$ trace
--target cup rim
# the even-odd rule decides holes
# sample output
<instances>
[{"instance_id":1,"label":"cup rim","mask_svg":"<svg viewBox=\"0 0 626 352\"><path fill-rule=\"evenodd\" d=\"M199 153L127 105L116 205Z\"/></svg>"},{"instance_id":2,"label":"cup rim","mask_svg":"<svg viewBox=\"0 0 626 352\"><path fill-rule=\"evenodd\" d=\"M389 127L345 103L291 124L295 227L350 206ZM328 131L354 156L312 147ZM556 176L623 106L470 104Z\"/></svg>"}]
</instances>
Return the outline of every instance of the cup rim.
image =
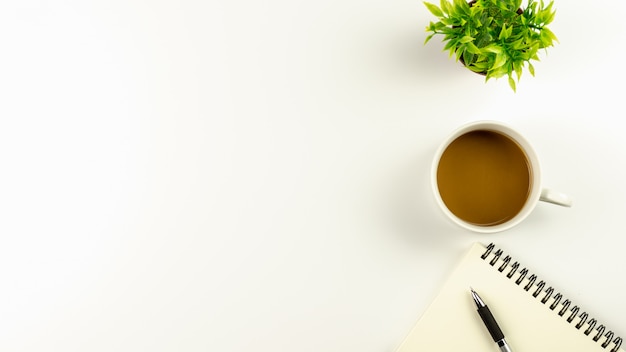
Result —
<instances>
[{"instance_id":1,"label":"cup rim","mask_svg":"<svg viewBox=\"0 0 626 352\"><path fill-rule=\"evenodd\" d=\"M499 121L491 120L478 120L464 124L457 128L445 138L440 144L433 159L431 167L431 186L436 201L439 207L450 221L464 228L475 232L484 233L494 233L503 231L512 228L524 220L532 211L539 201L541 193L541 169L537 155L529 141L519 132L514 128L507 124ZM532 171L532 183L531 190L526 202L520 211L511 219L503 223L490 226L482 226L473 224L461 219L449 210L443 201L438 189L437 176L437 170L442 154L452 142L462 135L474 130L489 130L498 132L504 134L515 141L522 149L526 155Z\"/></svg>"}]
</instances>

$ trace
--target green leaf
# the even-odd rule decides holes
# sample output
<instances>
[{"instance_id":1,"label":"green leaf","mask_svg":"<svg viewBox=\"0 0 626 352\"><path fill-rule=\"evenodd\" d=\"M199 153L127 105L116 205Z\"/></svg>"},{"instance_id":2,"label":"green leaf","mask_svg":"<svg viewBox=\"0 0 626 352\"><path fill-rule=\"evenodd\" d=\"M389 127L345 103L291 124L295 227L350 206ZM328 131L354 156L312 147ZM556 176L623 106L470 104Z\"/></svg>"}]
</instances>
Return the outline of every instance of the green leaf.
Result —
<instances>
[{"instance_id":1,"label":"green leaf","mask_svg":"<svg viewBox=\"0 0 626 352\"><path fill-rule=\"evenodd\" d=\"M556 11L552 11L546 20L544 24L544 25L551 24L549 23L553 22L554 18L556 14Z\"/></svg>"},{"instance_id":2,"label":"green leaf","mask_svg":"<svg viewBox=\"0 0 626 352\"><path fill-rule=\"evenodd\" d=\"M545 13L545 11L540 11L536 14L535 18L535 22L539 25L543 25L544 24L548 14Z\"/></svg>"},{"instance_id":3,"label":"green leaf","mask_svg":"<svg viewBox=\"0 0 626 352\"><path fill-rule=\"evenodd\" d=\"M434 33L429 35L425 38L424 45L428 43L432 38L435 34L436 33Z\"/></svg>"},{"instance_id":4,"label":"green leaf","mask_svg":"<svg viewBox=\"0 0 626 352\"><path fill-rule=\"evenodd\" d=\"M458 8L459 9L463 9L463 11L466 7L469 12L469 6L466 0L453 0L454 7Z\"/></svg>"},{"instance_id":5,"label":"green leaf","mask_svg":"<svg viewBox=\"0 0 626 352\"><path fill-rule=\"evenodd\" d=\"M502 49L496 45L495 44L491 44L483 48L482 49L482 50L490 53L499 54L502 52Z\"/></svg>"},{"instance_id":6,"label":"green leaf","mask_svg":"<svg viewBox=\"0 0 626 352\"><path fill-rule=\"evenodd\" d=\"M440 8L433 4L432 3L424 2L424 3L427 8L434 16L439 17L443 17L443 13Z\"/></svg>"},{"instance_id":7,"label":"green leaf","mask_svg":"<svg viewBox=\"0 0 626 352\"><path fill-rule=\"evenodd\" d=\"M454 51L456 49L457 41L458 40L449 40L444 47L443 51L448 50Z\"/></svg>"},{"instance_id":8,"label":"green leaf","mask_svg":"<svg viewBox=\"0 0 626 352\"><path fill-rule=\"evenodd\" d=\"M541 43L540 48L544 48L548 47L553 46L553 41L548 32L544 29L540 35L540 41Z\"/></svg>"},{"instance_id":9,"label":"green leaf","mask_svg":"<svg viewBox=\"0 0 626 352\"><path fill-rule=\"evenodd\" d=\"M487 70L483 65L472 64L474 65L469 66L468 68L472 71L477 73L484 74L488 71Z\"/></svg>"},{"instance_id":10,"label":"green leaf","mask_svg":"<svg viewBox=\"0 0 626 352\"><path fill-rule=\"evenodd\" d=\"M552 22L555 16L555 11L552 11L553 2L552 0L544 10L545 15L544 16L544 25L546 25Z\"/></svg>"},{"instance_id":11,"label":"green leaf","mask_svg":"<svg viewBox=\"0 0 626 352\"><path fill-rule=\"evenodd\" d=\"M511 44L512 48L517 51L522 51L525 45L524 44L524 38L522 38L515 41Z\"/></svg>"},{"instance_id":12,"label":"green leaf","mask_svg":"<svg viewBox=\"0 0 626 352\"><path fill-rule=\"evenodd\" d=\"M507 63L506 55L501 53L496 55L496 58L492 66L492 70L494 70L501 67Z\"/></svg>"},{"instance_id":13,"label":"green leaf","mask_svg":"<svg viewBox=\"0 0 626 352\"><path fill-rule=\"evenodd\" d=\"M515 93L516 91L516 85L515 81L512 76L509 75L508 81L509 85L512 89Z\"/></svg>"},{"instance_id":14,"label":"green leaf","mask_svg":"<svg viewBox=\"0 0 626 352\"><path fill-rule=\"evenodd\" d=\"M473 63L475 55L465 50L462 55L463 61L464 62L466 66L471 67L472 62Z\"/></svg>"},{"instance_id":15,"label":"green leaf","mask_svg":"<svg viewBox=\"0 0 626 352\"><path fill-rule=\"evenodd\" d=\"M508 39L511 35L512 34L513 26L508 26L507 28L506 22L503 26L501 31L499 37L500 40L504 40Z\"/></svg>"},{"instance_id":16,"label":"green leaf","mask_svg":"<svg viewBox=\"0 0 626 352\"><path fill-rule=\"evenodd\" d=\"M558 39L554 33L546 27L543 27L542 32L543 34L543 32L547 33L548 36L553 40L558 42Z\"/></svg>"},{"instance_id":17,"label":"green leaf","mask_svg":"<svg viewBox=\"0 0 626 352\"><path fill-rule=\"evenodd\" d=\"M513 63L513 67L516 74L517 80L519 81L521 77L522 73L522 63L518 61Z\"/></svg>"},{"instance_id":18,"label":"green leaf","mask_svg":"<svg viewBox=\"0 0 626 352\"><path fill-rule=\"evenodd\" d=\"M486 72L486 69L484 68L482 68L476 65L472 65L467 67L472 71L476 73L478 73L482 74Z\"/></svg>"},{"instance_id":19,"label":"green leaf","mask_svg":"<svg viewBox=\"0 0 626 352\"><path fill-rule=\"evenodd\" d=\"M456 52L456 61L458 61L460 59L464 52L463 47L462 48L461 46L457 48L455 54Z\"/></svg>"},{"instance_id":20,"label":"green leaf","mask_svg":"<svg viewBox=\"0 0 626 352\"><path fill-rule=\"evenodd\" d=\"M539 56L538 58L537 53L540 48L539 43L535 43L530 49L528 52L529 57L532 59L539 61Z\"/></svg>"},{"instance_id":21,"label":"green leaf","mask_svg":"<svg viewBox=\"0 0 626 352\"><path fill-rule=\"evenodd\" d=\"M441 23L447 26L453 26L458 24L455 19L444 17L445 18L441 18Z\"/></svg>"},{"instance_id":22,"label":"green leaf","mask_svg":"<svg viewBox=\"0 0 626 352\"><path fill-rule=\"evenodd\" d=\"M437 22L436 24L435 22L435 29L438 30L444 30L442 29L447 28L447 26L441 22Z\"/></svg>"},{"instance_id":23,"label":"green leaf","mask_svg":"<svg viewBox=\"0 0 626 352\"><path fill-rule=\"evenodd\" d=\"M465 15L469 16L471 15L471 11L468 2L465 0L455 0L458 4L457 6L462 10Z\"/></svg>"},{"instance_id":24,"label":"green leaf","mask_svg":"<svg viewBox=\"0 0 626 352\"><path fill-rule=\"evenodd\" d=\"M475 38L466 35L465 37L464 35L464 37L460 39L460 43L465 43L472 42Z\"/></svg>"},{"instance_id":25,"label":"green leaf","mask_svg":"<svg viewBox=\"0 0 626 352\"><path fill-rule=\"evenodd\" d=\"M534 78L535 75L535 70L533 65L529 62L528 63L528 67L529 71Z\"/></svg>"},{"instance_id":26,"label":"green leaf","mask_svg":"<svg viewBox=\"0 0 626 352\"><path fill-rule=\"evenodd\" d=\"M440 0L440 9L441 9L443 13L448 14L450 13L451 9L452 6L448 0Z\"/></svg>"},{"instance_id":27,"label":"green leaf","mask_svg":"<svg viewBox=\"0 0 626 352\"><path fill-rule=\"evenodd\" d=\"M481 54L481 50L473 43L472 42L468 42L467 44L466 42L466 50L471 53L474 54L480 55Z\"/></svg>"}]
</instances>

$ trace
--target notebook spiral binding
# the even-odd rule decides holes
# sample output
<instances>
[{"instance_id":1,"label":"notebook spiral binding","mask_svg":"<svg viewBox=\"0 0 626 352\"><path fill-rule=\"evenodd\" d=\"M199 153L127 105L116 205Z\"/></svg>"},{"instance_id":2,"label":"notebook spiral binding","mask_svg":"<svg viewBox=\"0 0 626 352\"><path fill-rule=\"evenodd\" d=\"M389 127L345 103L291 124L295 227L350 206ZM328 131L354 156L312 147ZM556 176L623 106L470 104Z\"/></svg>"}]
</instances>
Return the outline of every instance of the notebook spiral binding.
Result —
<instances>
[{"instance_id":1,"label":"notebook spiral binding","mask_svg":"<svg viewBox=\"0 0 626 352\"><path fill-rule=\"evenodd\" d=\"M559 316L564 317L568 323L572 323L578 319L574 327L589 337L595 328L596 333L592 335L593 341L601 343L601 347L606 348L612 344L614 345L610 352L617 352L620 348L622 344L622 338L615 336L612 331L607 331L606 327L590 316L575 305L570 308L572 302L568 299L566 299L551 286L546 287L547 283L543 280L537 281L537 276L531 273L525 268L520 269L520 263L516 261L511 265L511 257L506 255L499 266L495 265L500 259L503 254L502 249L496 249L494 244L490 243L481 257L483 260L487 260L491 254L491 258L488 263L502 273L509 279L515 279L515 284L520 285L528 275L527 282L522 288L530 293L532 288L532 296L538 299L544 304L550 302L549 309L555 311ZM569 316L565 317L568 310L570 311ZM508 269L508 273L503 272ZM560 310L556 310L561 305ZM586 328L581 330L586 325Z\"/></svg>"}]
</instances>

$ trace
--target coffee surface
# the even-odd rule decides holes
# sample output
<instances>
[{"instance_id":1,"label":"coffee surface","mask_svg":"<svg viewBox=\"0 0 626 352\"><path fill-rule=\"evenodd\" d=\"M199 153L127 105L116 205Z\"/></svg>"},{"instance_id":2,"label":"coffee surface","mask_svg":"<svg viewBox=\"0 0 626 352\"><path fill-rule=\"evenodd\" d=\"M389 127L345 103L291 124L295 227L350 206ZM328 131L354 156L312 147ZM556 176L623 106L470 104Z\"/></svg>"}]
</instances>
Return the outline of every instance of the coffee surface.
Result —
<instances>
[{"instance_id":1,"label":"coffee surface","mask_svg":"<svg viewBox=\"0 0 626 352\"><path fill-rule=\"evenodd\" d=\"M507 136L497 132L484 130L469 132L459 137L448 146L440 159L437 171L437 183L442 200L451 212L464 221L481 226L491 226L503 223L515 217L521 210L528 199L532 183L532 172L527 156L518 144Z\"/></svg>"}]
</instances>

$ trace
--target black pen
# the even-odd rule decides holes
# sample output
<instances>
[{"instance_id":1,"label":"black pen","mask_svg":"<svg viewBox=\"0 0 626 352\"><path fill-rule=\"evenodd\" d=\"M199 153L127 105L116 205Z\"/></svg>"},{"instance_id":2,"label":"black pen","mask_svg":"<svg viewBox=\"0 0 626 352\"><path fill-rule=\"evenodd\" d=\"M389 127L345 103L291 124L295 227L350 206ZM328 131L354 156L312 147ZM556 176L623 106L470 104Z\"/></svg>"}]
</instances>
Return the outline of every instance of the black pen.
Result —
<instances>
[{"instance_id":1,"label":"black pen","mask_svg":"<svg viewBox=\"0 0 626 352\"><path fill-rule=\"evenodd\" d=\"M471 288L470 288L472 296L475 302L477 307L477 311L495 342L497 343L499 347L502 352L512 352L512 351L506 341L503 333L499 327L495 319L486 304L482 300L478 294Z\"/></svg>"}]
</instances>

